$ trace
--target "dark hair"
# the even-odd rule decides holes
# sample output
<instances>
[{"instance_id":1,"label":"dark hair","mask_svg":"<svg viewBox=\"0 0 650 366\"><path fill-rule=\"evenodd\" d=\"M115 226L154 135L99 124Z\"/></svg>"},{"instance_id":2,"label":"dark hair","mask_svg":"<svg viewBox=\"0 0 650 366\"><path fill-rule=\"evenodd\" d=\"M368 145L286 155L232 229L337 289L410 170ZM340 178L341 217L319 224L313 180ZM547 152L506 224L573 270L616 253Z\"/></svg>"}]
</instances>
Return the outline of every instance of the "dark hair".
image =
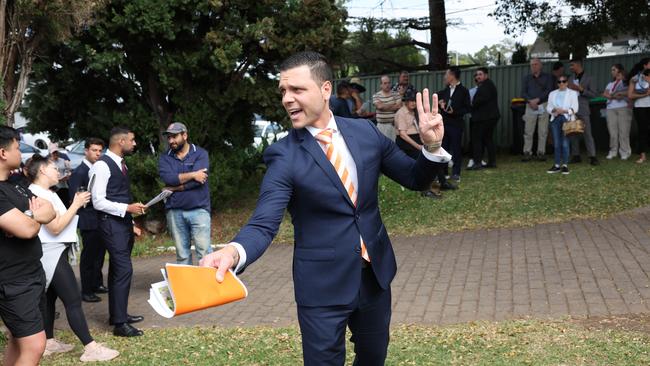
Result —
<instances>
[{"instance_id":1,"label":"dark hair","mask_svg":"<svg viewBox=\"0 0 650 366\"><path fill-rule=\"evenodd\" d=\"M27 178L30 182L34 182L39 174L40 168L44 166L52 163L48 158L40 155L41 154L36 153L29 158L26 163L23 171Z\"/></svg>"},{"instance_id":2,"label":"dark hair","mask_svg":"<svg viewBox=\"0 0 650 366\"><path fill-rule=\"evenodd\" d=\"M613 63L612 67L616 68L619 72L623 74L623 79L625 79L626 78L624 66L622 64L618 63L614 64ZM616 79L614 76L614 80Z\"/></svg>"},{"instance_id":3,"label":"dark hair","mask_svg":"<svg viewBox=\"0 0 650 366\"><path fill-rule=\"evenodd\" d=\"M644 65L650 62L650 58L645 58L641 59L638 63L634 65L628 74L626 81L629 85L630 80L638 74L643 70L644 70Z\"/></svg>"},{"instance_id":4,"label":"dark hair","mask_svg":"<svg viewBox=\"0 0 650 366\"><path fill-rule=\"evenodd\" d=\"M574 63L578 64L583 65L583 60L579 58L574 58L570 60L570 63Z\"/></svg>"},{"instance_id":5,"label":"dark hair","mask_svg":"<svg viewBox=\"0 0 650 366\"><path fill-rule=\"evenodd\" d=\"M563 62L559 61L556 61L552 66L552 71L556 71L562 68L564 68L564 66Z\"/></svg>"},{"instance_id":6,"label":"dark hair","mask_svg":"<svg viewBox=\"0 0 650 366\"><path fill-rule=\"evenodd\" d=\"M489 75L487 67L480 67L476 70L479 71L480 71L487 75L488 73Z\"/></svg>"},{"instance_id":7,"label":"dark hair","mask_svg":"<svg viewBox=\"0 0 650 366\"><path fill-rule=\"evenodd\" d=\"M412 89L407 89L404 94L402 98L402 101L416 101L416 92Z\"/></svg>"},{"instance_id":8,"label":"dark hair","mask_svg":"<svg viewBox=\"0 0 650 366\"><path fill-rule=\"evenodd\" d=\"M455 66L450 66L452 67L449 67L448 71L454 75L456 79L458 79L459 81L460 77L461 71L459 67Z\"/></svg>"},{"instance_id":9,"label":"dark hair","mask_svg":"<svg viewBox=\"0 0 650 366\"><path fill-rule=\"evenodd\" d=\"M0 148L7 149L11 144L14 140L19 141L20 139L20 135L17 130L11 127L5 126L0 126Z\"/></svg>"},{"instance_id":10,"label":"dark hair","mask_svg":"<svg viewBox=\"0 0 650 366\"><path fill-rule=\"evenodd\" d=\"M645 76L650 76L650 69L644 69L641 73Z\"/></svg>"},{"instance_id":11,"label":"dark hair","mask_svg":"<svg viewBox=\"0 0 650 366\"><path fill-rule=\"evenodd\" d=\"M89 149L91 145L98 145L103 147L101 148L105 147L105 144L103 140L99 138L96 138L92 137L85 140L84 148L87 149Z\"/></svg>"},{"instance_id":12,"label":"dark hair","mask_svg":"<svg viewBox=\"0 0 650 366\"><path fill-rule=\"evenodd\" d=\"M125 127L121 126L115 126L117 127L113 127L110 132L110 136L111 138L114 136L118 135L122 135L127 134L132 132L131 130Z\"/></svg>"},{"instance_id":13,"label":"dark hair","mask_svg":"<svg viewBox=\"0 0 650 366\"><path fill-rule=\"evenodd\" d=\"M401 70L399 75L407 74L408 76L409 72L405 70Z\"/></svg>"},{"instance_id":14,"label":"dark hair","mask_svg":"<svg viewBox=\"0 0 650 366\"><path fill-rule=\"evenodd\" d=\"M308 66L312 79L318 83L322 83L326 81L332 82L333 78L332 70L328 63L327 59L321 53L310 51L303 51L292 55L286 59L280 64L279 69L280 73L287 70L302 66Z\"/></svg>"}]
</instances>

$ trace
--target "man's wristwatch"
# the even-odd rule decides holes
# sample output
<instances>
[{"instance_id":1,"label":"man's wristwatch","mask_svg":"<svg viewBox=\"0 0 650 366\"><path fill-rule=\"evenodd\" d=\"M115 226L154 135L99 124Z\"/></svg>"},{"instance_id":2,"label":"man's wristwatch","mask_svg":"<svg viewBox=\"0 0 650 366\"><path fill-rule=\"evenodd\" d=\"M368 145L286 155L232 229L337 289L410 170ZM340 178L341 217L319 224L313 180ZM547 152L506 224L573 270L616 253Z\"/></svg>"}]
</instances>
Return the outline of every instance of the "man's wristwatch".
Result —
<instances>
[{"instance_id":1,"label":"man's wristwatch","mask_svg":"<svg viewBox=\"0 0 650 366\"><path fill-rule=\"evenodd\" d=\"M428 144L423 144L424 149L429 152L432 153L438 150L441 146L441 142L434 142L436 143Z\"/></svg>"},{"instance_id":2,"label":"man's wristwatch","mask_svg":"<svg viewBox=\"0 0 650 366\"><path fill-rule=\"evenodd\" d=\"M34 219L34 215L33 211L28 209L23 212L24 214L32 219Z\"/></svg>"}]
</instances>

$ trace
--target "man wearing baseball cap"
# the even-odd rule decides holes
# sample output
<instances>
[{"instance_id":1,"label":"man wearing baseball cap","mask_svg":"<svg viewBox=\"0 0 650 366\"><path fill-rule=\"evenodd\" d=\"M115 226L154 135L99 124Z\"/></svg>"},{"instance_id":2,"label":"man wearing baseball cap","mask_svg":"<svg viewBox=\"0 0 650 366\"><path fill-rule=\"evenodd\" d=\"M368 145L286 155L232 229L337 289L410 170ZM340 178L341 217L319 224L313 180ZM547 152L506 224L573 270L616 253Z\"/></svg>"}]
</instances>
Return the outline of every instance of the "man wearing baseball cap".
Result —
<instances>
[{"instance_id":1,"label":"man wearing baseball cap","mask_svg":"<svg viewBox=\"0 0 650 366\"><path fill-rule=\"evenodd\" d=\"M206 150L188 142L188 131L186 126L179 122L172 122L165 132L169 146L168 151L159 157L159 175L169 190L174 192L166 201L165 205L167 222L171 234L175 242L178 264L192 264L191 242L194 242L197 259L198 261L205 255L212 252L210 235L211 229L210 206L210 194L208 180L209 159Z\"/></svg>"}]
</instances>

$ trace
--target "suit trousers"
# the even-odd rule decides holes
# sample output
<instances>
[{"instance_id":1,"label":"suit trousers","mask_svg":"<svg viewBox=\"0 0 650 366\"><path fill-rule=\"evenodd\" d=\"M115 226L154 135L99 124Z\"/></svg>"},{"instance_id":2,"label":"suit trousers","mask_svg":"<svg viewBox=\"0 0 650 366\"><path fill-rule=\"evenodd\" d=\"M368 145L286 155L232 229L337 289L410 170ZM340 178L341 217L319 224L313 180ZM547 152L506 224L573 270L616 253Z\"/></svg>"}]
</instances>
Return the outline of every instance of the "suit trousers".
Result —
<instances>
[{"instance_id":1,"label":"suit trousers","mask_svg":"<svg viewBox=\"0 0 650 366\"><path fill-rule=\"evenodd\" d=\"M571 144L571 152L572 156L580 156L580 137L584 138L584 140L587 151L589 157L596 157L595 145L591 130L590 117L589 115L576 114L576 117L584 122L585 128L583 134L575 135L570 138Z\"/></svg>"},{"instance_id":2,"label":"suit trousers","mask_svg":"<svg viewBox=\"0 0 650 366\"><path fill-rule=\"evenodd\" d=\"M354 343L355 358L353 365L358 366L367 366L383 365L386 358L389 339L389 329L391 314L391 289L383 290L378 284L372 268L368 267L362 270L361 284L358 296L351 304L337 306L315 307L298 306L298 318L301 331L304 365L345 365L345 340L346 326L350 328L352 335L350 340Z\"/></svg>"},{"instance_id":3,"label":"suit trousers","mask_svg":"<svg viewBox=\"0 0 650 366\"><path fill-rule=\"evenodd\" d=\"M109 323L114 324L121 324L127 322L127 314L128 300L133 272L131 258L131 254L134 242L133 224L123 219L108 215L101 215L99 224L100 234L103 236L106 249L109 253L109 271L108 275L109 301Z\"/></svg>"},{"instance_id":4,"label":"suit trousers","mask_svg":"<svg viewBox=\"0 0 650 366\"><path fill-rule=\"evenodd\" d=\"M481 163L483 156L483 151L487 149L488 165L492 166L496 165L496 154L495 145L493 139L493 132L497 122L496 118L491 120L477 121L470 121L471 131L472 157L476 165Z\"/></svg>"},{"instance_id":5,"label":"suit trousers","mask_svg":"<svg viewBox=\"0 0 650 366\"><path fill-rule=\"evenodd\" d=\"M650 142L650 107L635 107L633 110L634 115L638 128L638 153L647 153Z\"/></svg>"},{"instance_id":6,"label":"suit trousers","mask_svg":"<svg viewBox=\"0 0 650 366\"><path fill-rule=\"evenodd\" d=\"M613 154L619 153L622 158L629 157L632 153L630 145L630 134L632 118L632 109L625 107L620 108L608 109L606 111L608 132L610 136L609 148L609 152Z\"/></svg>"},{"instance_id":7,"label":"suit trousers","mask_svg":"<svg viewBox=\"0 0 650 366\"><path fill-rule=\"evenodd\" d=\"M533 140L535 129L537 127L538 138L537 153L539 155L544 155L545 153L546 143L548 134L549 114L545 112L540 114L534 114L532 109L527 104L523 119L525 123L524 132L524 141L523 152L528 155L532 154ZM546 110L546 103L540 105Z\"/></svg>"},{"instance_id":8,"label":"suit trousers","mask_svg":"<svg viewBox=\"0 0 650 366\"><path fill-rule=\"evenodd\" d=\"M442 147L448 152L452 155L453 166L452 169L452 175L456 175L460 176L462 163L462 146L463 126L453 123L444 124L445 133L443 138Z\"/></svg>"},{"instance_id":9,"label":"suit trousers","mask_svg":"<svg viewBox=\"0 0 650 366\"><path fill-rule=\"evenodd\" d=\"M83 245L80 257L79 267L81 283L81 290L82 294L93 294L96 288L103 285L103 280L102 269L106 252L102 237L98 229L93 230L81 230L81 234Z\"/></svg>"}]
</instances>

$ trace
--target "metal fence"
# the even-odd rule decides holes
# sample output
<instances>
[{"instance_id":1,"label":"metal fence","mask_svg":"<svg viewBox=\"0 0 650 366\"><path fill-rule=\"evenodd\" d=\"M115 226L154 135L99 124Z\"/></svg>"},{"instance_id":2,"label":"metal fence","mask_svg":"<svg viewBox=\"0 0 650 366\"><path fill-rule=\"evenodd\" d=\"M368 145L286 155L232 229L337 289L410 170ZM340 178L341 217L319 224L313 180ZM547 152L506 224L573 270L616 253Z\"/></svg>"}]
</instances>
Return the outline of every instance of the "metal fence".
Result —
<instances>
[{"instance_id":1,"label":"metal fence","mask_svg":"<svg viewBox=\"0 0 650 366\"><path fill-rule=\"evenodd\" d=\"M499 107L502 115L495 132L495 142L499 148L511 147L513 140L513 114L511 108L511 100L521 96L521 85L523 77L530 72L529 64L520 64L516 65L508 65L489 68L489 75L496 85L498 90ZM600 94L611 79L610 69L613 64L620 63L629 71L642 57L650 57L649 53L601 57L588 59L584 63L586 73L592 76L595 90ZM426 88L435 91L443 89L443 82L444 70L434 72L419 72L410 74L410 82L419 90ZM373 94L379 91L380 76L374 76L360 77L361 83L366 89L362 97L366 100L371 100ZM461 82L469 88L473 85L473 75L476 67L461 70ZM553 61L544 62L544 71L550 73ZM398 74L390 74L392 84L398 81ZM568 62L564 62L566 72L569 73Z\"/></svg>"}]
</instances>

